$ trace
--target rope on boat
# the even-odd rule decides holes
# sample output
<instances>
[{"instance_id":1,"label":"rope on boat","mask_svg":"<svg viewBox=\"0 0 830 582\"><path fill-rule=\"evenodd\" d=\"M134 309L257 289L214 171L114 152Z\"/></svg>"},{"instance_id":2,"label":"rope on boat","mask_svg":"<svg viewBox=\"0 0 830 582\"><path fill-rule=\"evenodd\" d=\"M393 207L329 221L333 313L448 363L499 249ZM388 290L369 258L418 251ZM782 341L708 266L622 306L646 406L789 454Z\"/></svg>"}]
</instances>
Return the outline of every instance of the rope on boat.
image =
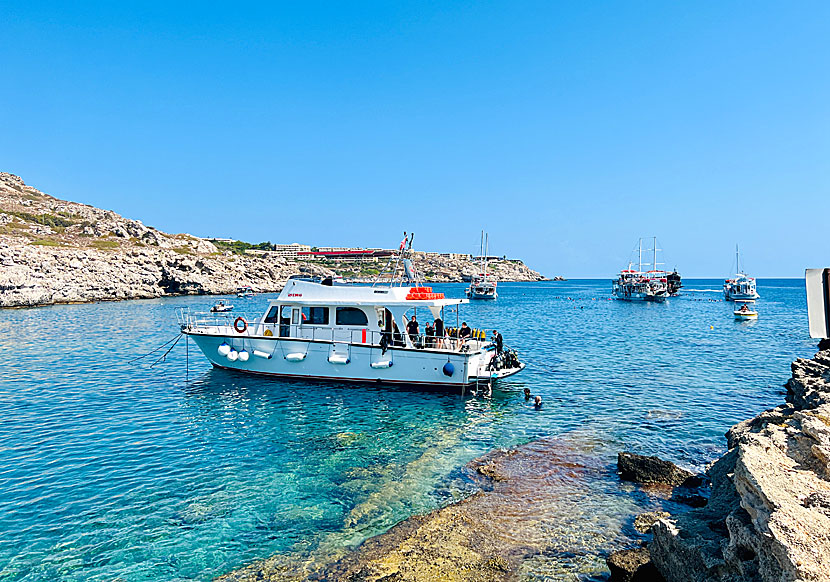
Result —
<instances>
[{"instance_id":1,"label":"rope on boat","mask_svg":"<svg viewBox=\"0 0 830 582\"><path fill-rule=\"evenodd\" d=\"M179 333L178 335L165 342L161 345L147 353L132 359L128 361L128 364L132 364L149 356L161 350L168 346L172 342L176 342L172 344L174 345L178 342L183 334ZM165 354L169 353L169 349Z\"/></svg>"},{"instance_id":2,"label":"rope on boat","mask_svg":"<svg viewBox=\"0 0 830 582\"><path fill-rule=\"evenodd\" d=\"M184 334L180 334L173 343L162 356L150 365L149 368L153 368L157 364L166 360L166 357L178 343Z\"/></svg>"}]
</instances>

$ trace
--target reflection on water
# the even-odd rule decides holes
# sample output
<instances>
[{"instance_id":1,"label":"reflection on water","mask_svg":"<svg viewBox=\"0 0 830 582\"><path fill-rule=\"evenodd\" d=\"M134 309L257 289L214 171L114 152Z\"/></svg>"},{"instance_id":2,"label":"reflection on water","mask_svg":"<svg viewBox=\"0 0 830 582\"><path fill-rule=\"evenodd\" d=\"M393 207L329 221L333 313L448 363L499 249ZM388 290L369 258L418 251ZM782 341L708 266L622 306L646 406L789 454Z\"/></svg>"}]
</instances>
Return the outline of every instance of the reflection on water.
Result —
<instances>
[{"instance_id":1,"label":"reflection on water","mask_svg":"<svg viewBox=\"0 0 830 582\"><path fill-rule=\"evenodd\" d=\"M215 298L186 298L0 311L0 365L4 369L0 398L4 414L0 436L0 580L206 580L251 561L278 553L290 560L336 555L412 514L423 513L468 495L476 487L460 471L466 462L492 449L551 435L592 440L596 464L610 468L619 448L659 455L698 469L721 452L727 426L778 402L793 357L812 355L814 345L806 336L803 285L798 281L760 282L759 320L735 323L730 304L719 302L716 282L692 282L697 291L657 306L607 301L607 282L576 281L564 283L502 284L498 302L463 306L459 318L497 328L529 364L525 372L504 382L491 398L370 386L275 381L212 369L191 343L187 383L183 344L153 369L126 363L176 335L174 309L183 306L208 306ZM610 471L579 483L580 507L607 513L614 506L628 513L632 502ZM582 532L610 528L609 538L627 534L621 519L594 528L579 517L551 528L551 535L562 544L527 565L545 572L568 552L568 540ZM544 398L542 410L534 410L521 395L525 387ZM265 307L267 296L245 300L252 312ZM459 297L464 286L448 285L439 290ZM587 572L602 562L594 556L585 560Z\"/></svg>"}]
</instances>

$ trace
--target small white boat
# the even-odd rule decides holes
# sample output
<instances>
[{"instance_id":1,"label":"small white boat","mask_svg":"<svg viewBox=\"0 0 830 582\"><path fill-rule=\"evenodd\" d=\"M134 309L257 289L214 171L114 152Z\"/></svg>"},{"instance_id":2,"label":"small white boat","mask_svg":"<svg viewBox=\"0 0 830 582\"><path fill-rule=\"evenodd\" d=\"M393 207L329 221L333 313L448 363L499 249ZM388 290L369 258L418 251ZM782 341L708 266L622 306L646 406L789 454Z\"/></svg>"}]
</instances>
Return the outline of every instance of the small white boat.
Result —
<instances>
[{"instance_id":1,"label":"small white boat","mask_svg":"<svg viewBox=\"0 0 830 582\"><path fill-rule=\"evenodd\" d=\"M749 302L753 302L760 297L756 289L756 282L755 278L750 277L740 269L738 246L736 244L736 269L737 273L730 279L726 279L723 287L724 297L726 301Z\"/></svg>"},{"instance_id":2,"label":"small white boat","mask_svg":"<svg viewBox=\"0 0 830 582\"><path fill-rule=\"evenodd\" d=\"M229 312L233 310L234 306L229 304L227 304L223 301L218 301L211 307L210 312L215 313L220 313Z\"/></svg>"},{"instance_id":3,"label":"small white boat","mask_svg":"<svg viewBox=\"0 0 830 582\"><path fill-rule=\"evenodd\" d=\"M733 311L734 316L736 320L742 320L757 319L758 315L757 311L750 309L745 302L742 307Z\"/></svg>"},{"instance_id":4,"label":"small white boat","mask_svg":"<svg viewBox=\"0 0 830 582\"><path fill-rule=\"evenodd\" d=\"M249 286L244 286L237 289L237 297L242 298L250 297L254 296L253 288Z\"/></svg>"}]
</instances>

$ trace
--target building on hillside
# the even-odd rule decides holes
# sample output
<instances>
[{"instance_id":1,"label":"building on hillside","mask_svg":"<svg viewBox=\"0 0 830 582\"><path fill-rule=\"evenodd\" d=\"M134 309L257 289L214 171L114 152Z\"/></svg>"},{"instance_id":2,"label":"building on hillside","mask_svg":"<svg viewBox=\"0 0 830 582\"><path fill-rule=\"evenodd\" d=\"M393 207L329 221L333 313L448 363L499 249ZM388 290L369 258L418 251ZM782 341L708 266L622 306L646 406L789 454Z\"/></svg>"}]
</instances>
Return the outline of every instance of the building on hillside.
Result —
<instances>
[{"instance_id":1,"label":"building on hillside","mask_svg":"<svg viewBox=\"0 0 830 582\"><path fill-rule=\"evenodd\" d=\"M273 253L279 256L291 259L295 259L298 258L298 254L302 252L310 252L312 247L311 246L298 243L292 243L288 244L278 244L272 245Z\"/></svg>"},{"instance_id":2,"label":"building on hillside","mask_svg":"<svg viewBox=\"0 0 830 582\"><path fill-rule=\"evenodd\" d=\"M393 255L394 251L382 249L370 249L335 247L319 247L317 250L301 251L297 253L297 259L316 260L335 260L345 262L377 262L379 258L387 257Z\"/></svg>"}]
</instances>

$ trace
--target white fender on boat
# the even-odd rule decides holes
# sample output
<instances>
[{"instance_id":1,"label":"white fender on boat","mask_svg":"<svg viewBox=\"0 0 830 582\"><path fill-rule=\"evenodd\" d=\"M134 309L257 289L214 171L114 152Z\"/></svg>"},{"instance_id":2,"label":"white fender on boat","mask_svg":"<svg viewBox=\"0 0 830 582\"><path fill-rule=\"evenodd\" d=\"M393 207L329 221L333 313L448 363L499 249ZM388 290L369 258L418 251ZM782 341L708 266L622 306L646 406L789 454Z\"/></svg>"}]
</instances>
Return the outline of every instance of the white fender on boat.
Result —
<instances>
[{"instance_id":1,"label":"white fender on boat","mask_svg":"<svg viewBox=\"0 0 830 582\"><path fill-rule=\"evenodd\" d=\"M388 368L392 367L393 363L391 360L385 360L383 361L373 362L370 364L372 368L377 369Z\"/></svg>"},{"instance_id":2,"label":"white fender on boat","mask_svg":"<svg viewBox=\"0 0 830 582\"><path fill-rule=\"evenodd\" d=\"M231 349L227 355L228 356L226 356L229 361L233 362L237 360L239 356L238 352L235 350Z\"/></svg>"},{"instance_id":3,"label":"white fender on boat","mask_svg":"<svg viewBox=\"0 0 830 582\"><path fill-rule=\"evenodd\" d=\"M229 353L231 349L230 345L225 342L224 342L218 346L218 350L219 355L223 356L227 356Z\"/></svg>"},{"instance_id":4,"label":"white fender on boat","mask_svg":"<svg viewBox=\"0 0 830 582\"><path fill-rule=\"evenodd\" d=\"M285 359L292 362L298 362L303 361L306 357L305 353L296 352L294 353L290 353L285 355Z\"/></svg>"},{"instance_id":5,"label":"white fender on boat","mask_svg":"<svg viewBox=\"0 0 830 582\"><path fill-rule=\"evenodd\" d=\"M334 353L329 356L328 361L333 364L343 365L348 364L350 360L347 355L339 354Z\"/></svg>"},{"instance_id":6,"label":"white fender on boat","mask_svg":"<svg viewBox=\"0 0 830 582\"><path fill-rule=\"evenodd\" d=\"M271 359L271 354L258 350L253 350L253 355L260 358L267 359Z\"/></svg>"},{"instance_id":7,"label":"white fender on boat","mask_svg":"<svg viewBox=\"0 0 830 582\"><path fill-rule=\"evenodd\" d=\"M238 352L238 358L240 362L246 362L249 360L250 354L244 349Z\"/></svg>"}]
</instances>

